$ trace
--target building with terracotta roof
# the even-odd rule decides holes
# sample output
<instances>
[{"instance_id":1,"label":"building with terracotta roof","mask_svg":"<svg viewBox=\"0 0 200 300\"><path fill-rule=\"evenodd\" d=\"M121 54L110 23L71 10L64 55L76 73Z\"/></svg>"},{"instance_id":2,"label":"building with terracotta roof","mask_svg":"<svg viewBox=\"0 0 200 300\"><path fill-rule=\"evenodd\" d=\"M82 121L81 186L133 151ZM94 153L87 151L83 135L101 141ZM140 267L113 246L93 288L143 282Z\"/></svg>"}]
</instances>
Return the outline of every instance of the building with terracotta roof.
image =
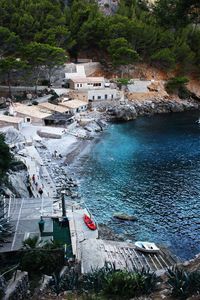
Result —
<instances>
[{"instance_id":1,"label":"building with terracotta roof","mask_svg":"<svg viewBox=\"0 0 200 300\"><path fill-rule=\"evenodd\" d=\"M88 103L87 102L76 99L72 100L70 100L62 102L59 103L59 105L63 106L68 108L70 112L74 114L77 113L84 111L86 111L88 107Z\"/></svg>"},{"instance_id":2,"label":"building with terracotta roof","mask_svg":"<svg viewBox=\"0 0 200 300\"><path fill-rule=\"evenodd\" d=\"M57 113L69 114L69 109L66 107L59 105L54 104L47 102L42 102L44 103L40 103L38 106L44 109L48 109L50 111Z\"/></svg>"},{"instance_id":3,"label":"building with terracotta roof","mask_svg":"<svg viewBox=\"0 0 200 300\"><path fill-rule=\"evenodd\" d=\"M80 90L97 89L105 88L104 87L105 81L104 77L75 77L77 78L72 78L68 80L69 86L71 89Z\"/></svg>"},{"instance_id":4,"label":"building with terracotta roof","mask_svg":"<svg viewBox=\"0 0 200 300\"><path fill-rule=\"evenodd\" d=\"M8 126L12 126L17 129L20 130L22 128L23 120L24 122L23 118L15 117L14 116L0 115L0 128L2 128Z\"/></svg>"},{"instance_id":5,"label":"building with terracotta roof","mask_svg":"<svg viewBox=\"0 0 200 300\"><path fill-rule=\"evenodd\" d=\"M45 118L49 117L52 113L51 111L45 108L40 107L35 105L29 106L19 103L15 103L14 108L14 112L15 116L23 118L25 123L31 123L35 125L45 125Z\"/></svg>"}]
</instances>

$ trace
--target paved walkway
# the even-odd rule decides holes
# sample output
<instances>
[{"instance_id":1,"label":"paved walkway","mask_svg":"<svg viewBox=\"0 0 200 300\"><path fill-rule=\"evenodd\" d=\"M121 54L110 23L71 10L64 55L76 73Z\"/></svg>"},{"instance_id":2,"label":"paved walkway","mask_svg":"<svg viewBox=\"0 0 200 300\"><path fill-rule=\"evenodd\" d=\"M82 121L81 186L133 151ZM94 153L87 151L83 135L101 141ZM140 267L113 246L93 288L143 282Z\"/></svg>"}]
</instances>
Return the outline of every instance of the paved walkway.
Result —
<instances>
[{"instance_id":1,"label":"paved walkway","mask_svg":"<svg viewBox=\"0 0 200 300\"><path fill-rule=\"evenodd\" d=\"M10 224L13 225L14 235L10 238L10 242L4 244L3 247L0 247L0 252L10 251L20 249L22 246L22 241L28 237L32 237L36 235L39 236L39 228L38 224L41 214L45 221L45 232L53 232L53 226L51 218L54 210L53 207L53 198L41 198L22 198L18 199L14 198L10 203L9 217L11 218Z\"/></svg>"},{"instance_id":2,"label":"paved walkway","mask_svg":"<svg viewBox=\"0 0 200 300\"><path fill-rule=\"evenodd\" d=\"M94 240L98 238L98 230L92 231L88 228L84 222L83 218L84 214L88 215L88 211L85 209L76 209L73 205L71 210L67 210L67 216L69 221L71 238L72 245L72 249L73 253L78 260L82 260L82 256L81 243L84 241Z\"/></svg>"},{"instance_id":3,"label":"paved walkway","mask_svg":"<svg viewBox=\"0 0 200 300\"><path fill-rule=\"evenodd\" d=\"M37 150L34 146L30 146L19 152L24 156L18 156L25 164L27 166L27 170L29 174L29 180L31 189L33 193L34 197L40 197L39 190L40 187L43 191L43 197L55 197L57 196L57 192L56 187L47 169L47 165L48 161L43 161L40 156ZM35 178L35 180L33 180L33 179L33 174Z\"/></svg>"}]
</instances>

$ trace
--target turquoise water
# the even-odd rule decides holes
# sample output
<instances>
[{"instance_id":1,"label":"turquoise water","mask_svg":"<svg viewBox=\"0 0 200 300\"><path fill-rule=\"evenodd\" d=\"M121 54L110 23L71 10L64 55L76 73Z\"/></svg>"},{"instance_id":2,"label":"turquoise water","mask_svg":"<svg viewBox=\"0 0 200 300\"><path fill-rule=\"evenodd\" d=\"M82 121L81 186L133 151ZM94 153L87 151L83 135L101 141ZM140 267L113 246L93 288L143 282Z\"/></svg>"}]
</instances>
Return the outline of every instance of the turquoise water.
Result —
<instances>
[{"instance_id":1,"label":"turquoise water","mask_svg":"<svg viewBox=\"0 0 200 300\"><path fill-rule=\"evenodd\" d=\"M91 148L89 152L80 157L73 167L80 181L80 190L82 197L95 216L98 222L107 224L117 233L130 240L147 240L162 244L170 248L175 254L184 259L191 258L200 251L200 125L195 122L200 117L200 112L170 114L139 118L132 122L116 124L111 124ZM123 222L115 219L111 216L116 212L123 212L136 216L139 220L135 222Z\"/></svg>"}]
</instances>

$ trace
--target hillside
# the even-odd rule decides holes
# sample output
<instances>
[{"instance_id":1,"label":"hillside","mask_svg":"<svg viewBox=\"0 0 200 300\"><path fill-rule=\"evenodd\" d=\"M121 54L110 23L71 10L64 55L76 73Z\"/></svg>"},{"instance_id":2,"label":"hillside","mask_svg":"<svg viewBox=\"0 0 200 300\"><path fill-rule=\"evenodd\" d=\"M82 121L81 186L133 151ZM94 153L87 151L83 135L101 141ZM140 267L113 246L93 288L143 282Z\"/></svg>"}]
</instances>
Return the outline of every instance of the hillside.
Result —
<instances>
[{"instance_id":1,"label":"hillside","mask_svg":"<svg viewBox=\"0 0 200 300\"><path fill-rule=\"evenodd\" d=\"M157 1L155 6L149 6L146 1L123 0L119 1L98 1L98 2L83 0L64 1L40 0L36 2L32 0L24 1L13 0L12 3L5 0L0 0L0 35L2 42L0 46L1 59L0 64L1 82L9 84L22 84L33 83L40 79L39 69L45 66L47 80L51 81L51 76L55 66L62 65L65 61L75 60L83 55L101 62L103 66L114 72L124 66L146 64L151 68L155 68L157 74L166 73L168 77L172 74L179 76L187 76L191 74L194 78L199 79L200 59L200 30L198 26L199 18L199 1L187 2L183 0L175 0L171 6L171 1L167 2L163 0ZM111 9L113 13L103 14L104 10Z\"/></svg>"}]
</instances>

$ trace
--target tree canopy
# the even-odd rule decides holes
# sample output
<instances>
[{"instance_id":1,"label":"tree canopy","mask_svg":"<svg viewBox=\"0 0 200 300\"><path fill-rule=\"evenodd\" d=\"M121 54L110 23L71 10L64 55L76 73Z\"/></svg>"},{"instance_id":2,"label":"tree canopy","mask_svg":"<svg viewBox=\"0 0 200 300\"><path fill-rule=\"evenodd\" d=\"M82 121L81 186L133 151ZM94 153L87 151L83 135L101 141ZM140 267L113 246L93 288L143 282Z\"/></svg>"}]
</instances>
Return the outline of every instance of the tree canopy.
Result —
<instances>
[{"instance_id":1,"label":"tree canopy","mask_svg":"<svg viewBox=\"0 0 200 300\"><path fill-rule=\"evenodd\" d=\"M98 57L109 59L115 67L121 64L125 65L138 60L153 64L160 68L168 70L168 69L177 68L183 73L194 72L199 72L200 60L200 29L198 25L200 21L200 4L199 0L157 0L154 5L150 5L147 1L141 0L121 0L117 12L113 15L106 16L99 10L96 0L74 0L68 1L56 0L0 0L0 55L2 58L6 56L23 57L24 53L24 49L30 49L35 43L39 44L44 54L43 58L39 55L40 59L45 60L45 53L47 58L44 65L50 69L51 62L54 61L54 65L60 64L58 57L63 57L63 51L72 58L76 58L82 53L91 57L93 53L98 53ZM46 45L64 50L56 50L57 54L60 53L56 58L49 55L49 47ZM27 59L29 65L33 65L34 59ZM119 46L120 41L126 41L123 47ZM33 50L38 54L37 49ZM50 62L47 65L48 57Z\"/></svg>"}]
</instances>

